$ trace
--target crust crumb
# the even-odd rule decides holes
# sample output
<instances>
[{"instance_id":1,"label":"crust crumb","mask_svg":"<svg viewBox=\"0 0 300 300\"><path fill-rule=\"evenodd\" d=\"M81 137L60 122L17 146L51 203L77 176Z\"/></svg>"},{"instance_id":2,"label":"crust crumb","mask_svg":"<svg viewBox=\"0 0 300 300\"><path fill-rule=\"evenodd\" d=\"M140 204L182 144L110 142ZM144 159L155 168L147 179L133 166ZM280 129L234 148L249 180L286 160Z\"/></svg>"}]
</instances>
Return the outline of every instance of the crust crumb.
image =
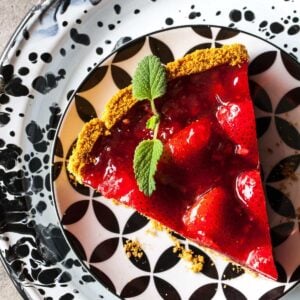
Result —
<instances>
[{"instance_id":1,"label":"crust crumb","mask_svg":"<svg viewBox=\"0 0 300 300\"><path fill-rule=\"evenodd\" d=\"M135 240L127 240L125 244L124 245L124 250L128 258L135 257L133 258L138 258L138 259L142 257L143 255L143 253L141 245L139 241Z\"/></svg>"},{"instance_id":2,"label":"crust crumb","mask_svg":"<svg viewBox=\"0 0 300 300\"><path fill-rule=\"evenodd\" d=\"M153 219L150 219L149 217L150 222L150 226L147 230L146 233L147 233L153 236L156 236L157 232L161 232L164 231L169 232L169 229L165 226L163 225L159 222Z\"/></svg>"},{"instance_id":3,"label":"crust crumb","mask_svg":"<svg viewBox=\"0 0 300 300\"><path fill-rule=\"evenodd\" d=\"M193 272L198 273L202 271L204 264L204 257L200 255L194 254L194 252L190 249L186 249L177 239L176 241L173 250L174 253L178 254L178 257L186 261L191 264L191 267L190 268Z\"/></svg>"},{"instance_id":4,"label":"crust crumb","mask_svg":"<svg viewBox=\"0 0 300 300\"><path fill-rule=\"evenodd\" d=\"M159 231L170 230L165 226L163 225L159 222L155 220L151 219L150 221L151 227L157 231Z\"/></svg>"}]
</instances>

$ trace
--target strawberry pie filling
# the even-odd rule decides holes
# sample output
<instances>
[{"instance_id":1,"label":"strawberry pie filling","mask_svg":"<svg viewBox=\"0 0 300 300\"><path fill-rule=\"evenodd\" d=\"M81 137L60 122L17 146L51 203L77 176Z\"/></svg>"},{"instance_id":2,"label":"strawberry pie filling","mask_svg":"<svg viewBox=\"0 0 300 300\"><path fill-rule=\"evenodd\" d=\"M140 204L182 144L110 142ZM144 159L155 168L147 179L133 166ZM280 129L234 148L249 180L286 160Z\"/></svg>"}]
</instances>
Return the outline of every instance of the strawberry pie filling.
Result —
<instances>
[{"instance_id":1,"label":"strawberry pie filling","mask_svg":"<svg viewBox=\"0 0 300 300\"><path fill-rule=\"evenodd\" d=\"M174 79L168 83L167 92L162 98L156 100L156 106L161 118L159 128L158 137L164 144L163 155L158 165L158 170L155 176L156 189L150 197L145 196L138 188L133 171L133 161L134 151L141 140L151 138L153 133L146 126L146 122L151 116L151 109L148 101L137 102L122 119L111 128L109 135L100 137L94 145L90 155L93 162L86 164L82 170L83 183L88 185L101 192L103 196L114 199L134 208L141 213L160 222L166 226L201 245L214 249L242 264L254 269L271 278L277 277L273 259L266 211L264 194L260 177L254 113L248 89L247 72L247 62L237 66L222 65L203 72Z\"/></svg>"}]
</instances>

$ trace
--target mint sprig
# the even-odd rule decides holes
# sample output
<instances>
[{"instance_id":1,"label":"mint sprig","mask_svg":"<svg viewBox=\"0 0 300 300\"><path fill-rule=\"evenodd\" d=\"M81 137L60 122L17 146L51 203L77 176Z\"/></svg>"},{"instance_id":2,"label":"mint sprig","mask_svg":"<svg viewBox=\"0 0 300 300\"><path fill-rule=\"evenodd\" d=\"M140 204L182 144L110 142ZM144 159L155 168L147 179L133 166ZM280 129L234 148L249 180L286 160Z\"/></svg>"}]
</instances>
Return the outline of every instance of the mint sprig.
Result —
<instances>
[{"instance_id":1,"label":"mint sprig","mask_svg":"<svg viewBox=\"0 0 300 300\"><path fill-rule=\"evenodd\" d=\"M153 55L145 57L138 65L132 80L133 96L138 100L146 100L150 101L150 104L153 115L147 121L146 126L148 129L153 130L153 136L152 140L144 140L139 143L135 150L134 154L133 165L135 177L139 188L141 192L148 196L151 196L156 187L154 176L157 170L157 165L163 152L163 144L157 137L160 120L160 116L156 109L154 100L164 95L166 91L167 81L165 68L161 63L160 59Z\"/></svg>"}]
</instances>

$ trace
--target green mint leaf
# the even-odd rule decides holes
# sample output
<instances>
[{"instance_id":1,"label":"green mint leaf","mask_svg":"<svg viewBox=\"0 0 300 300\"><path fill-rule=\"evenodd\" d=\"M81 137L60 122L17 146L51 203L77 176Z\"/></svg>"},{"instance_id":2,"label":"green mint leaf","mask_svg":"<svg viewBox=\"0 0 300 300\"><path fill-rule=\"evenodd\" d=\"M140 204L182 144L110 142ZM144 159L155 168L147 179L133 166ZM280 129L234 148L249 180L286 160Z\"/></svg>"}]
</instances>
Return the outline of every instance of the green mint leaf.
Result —
<instances>
[{"instance_id":1,"label":"green mint leaf","mask_svg":"<svg viewBox=\"0 0 300 300\"><path fill-rule=\"evenodd\" d=\"M166 77L166 71L159 58L153 55L149 55L142 59L138 65L132 80L133 96L138 100L143 100L147 99L149 100L153 100L163 95L166 91L167 80Z\"/></svg>"},{"instance_id":2,"label":"green mint leaf","mask_svg":"<svg viewBox=\"0 0 300 300\"><path fill-rule=\"evenodd\" d=\"M159 116L157 115L153 115L153 116L149 118L146 124L146 128L152 130L154 130L156 126L159 123L160 119L159 121Z\"/></svg>"},{"instance_id":3,"label":"green mint leaf","mask_svg":"<svg viewBox=\"0 0 300 300\"><path fill-rule=\"evenodd\" d=\"M144 140L139 143L135 150L133 163L134 165L134 171L138 186L140 191L144 193L147 196L151 196L156 187L154 176L156 172L158 162L162 154L163 150L163 145L161 141L157 139L151 140Z\"/></svg>"}]
</instances>

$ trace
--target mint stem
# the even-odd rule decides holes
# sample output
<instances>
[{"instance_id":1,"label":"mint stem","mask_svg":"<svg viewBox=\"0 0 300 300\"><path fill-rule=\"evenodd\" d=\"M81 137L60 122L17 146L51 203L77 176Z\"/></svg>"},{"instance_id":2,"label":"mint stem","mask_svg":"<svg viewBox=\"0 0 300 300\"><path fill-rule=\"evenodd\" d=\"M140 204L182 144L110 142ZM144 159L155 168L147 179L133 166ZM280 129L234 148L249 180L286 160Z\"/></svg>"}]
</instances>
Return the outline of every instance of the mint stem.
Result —
<instances>
[{"instance_id":1,"label":"mint stem","mask_svg":"<svg viewBox=\"0 0 300 300\"><path fill-rule=\"evenodd\" d=\"M155 106L154 99L149 101L151 102L150 103L153 114L157 116L159 115L157 111Z\"/></svg>"},{"instance_id":2,"label":"mint stem","mask_svg":"<svg viewBox=\"0 0 300 300\"><path fill-rule=\"evenodd\" d=\"M158 132L159 126L159 122L155 127L154 131L153 132L153 139L157 139Z\"/></svg>"},{"instance_id":3,"label":"mint stem","mask_svg":"<svg viewBox=\"0 0 300 300\"><path fill-rule=\"evenodd\" d=\"M150 103L153 115L158 116L156 117L160 118L160 116L156 109L155 102L154 104L154 99L149 101L151 102ZM158 122L155 127L153 131L153 139L156 139L158 134L159 124L161 122Z\"/></svg>"}]
</instances>

